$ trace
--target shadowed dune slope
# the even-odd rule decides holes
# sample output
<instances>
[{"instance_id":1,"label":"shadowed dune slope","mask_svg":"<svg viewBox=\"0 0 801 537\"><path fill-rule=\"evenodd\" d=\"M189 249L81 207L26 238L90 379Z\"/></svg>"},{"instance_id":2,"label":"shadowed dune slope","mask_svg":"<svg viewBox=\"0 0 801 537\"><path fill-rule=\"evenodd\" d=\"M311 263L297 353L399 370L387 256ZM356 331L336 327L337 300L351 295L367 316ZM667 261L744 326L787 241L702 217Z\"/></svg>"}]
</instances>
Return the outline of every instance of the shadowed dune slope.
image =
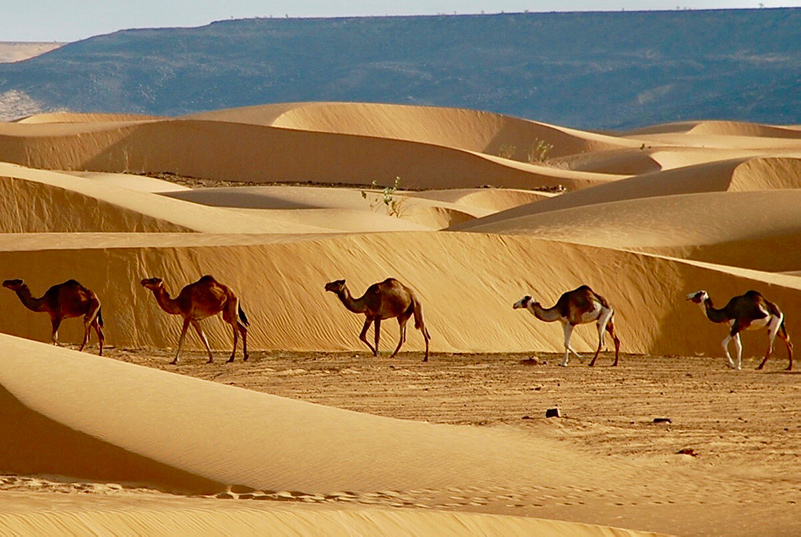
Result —
<instances>
[{"instance_id":1,"label":"shadowed dune slope","mask_svg":"<svg viewBox=\"0 0 801 537\"><path fill-rule=\"evenodd\" d=\"M656 173L651 173L611 182L533 203L516 207L479 219L454 226L455 230L483 229L487 224L498 224L503 221L547 212L627 200L676 195L709 192L739 192L778 189L791 190L801 188L801 158L779 157L727 160L700 164ZM748 226L742 226L747 232ZM777 193L777 200L782 195Z\"/></svg>"},{"instance_id":2,"label":"shadowed dune slope","mask_svg":"<svg viewBox=\"0 0 801 537\"><path fill-rule=\"evenodd\" d=\"M182 286L208 273L235 289L250 320L250 341L253 348L299 350L366 351L357 337L364 317L348 312L331 293L323 292L325 282L346 277L354 295L359 297L369 285L392 275L415 289L420 296L434 351L457 352L560 351L564 340L558 325L539 322L526 312L513 310L511 304L526 293L551 306L562 292L586 283L608 298L619 312L617 321L624 352L718 355L721 327L709 323L685 298L686 294L704 287L719 302L754 287L786 310L790 333L801 333L801 284L797 278L758 272L733 272L727 267L705 266L679 260L519 236L472 233L407 232L366 234L258 244L258 238L250 237L241 244L225 235L213 235L186 245L179 233L141 244L148 237L105 236L101 247L61 246L56 235L51 247L18 248L0 253L3 278L25 278L37 297L50 285L75 277L98 294L102 303L109 345L162 348L176 345L181 320L162 311L151 294L138 284L143 277L161 276L173 297ZM4 290L7 299L0 301L0 327L1 331L41 341L49 340L49 323L45 315L27 311L10 291ZM231 350L230 328L216 318L202 321L214 348ZM579 351L595 350L597 335L591 326L578 328L572 342ZM80 341L80 321L68 320L62 326L62 341ZM390 321L384 325L382 348L389 351L397 340L397 325ZM423 349L422 336L410 326L405 350ZM186 344L200 349L201 343L190 333ZM746 335L746 353L755 351Z\"/></svg>"},{"instance_id":3,"label":"shadowed dune slope","mask_svg":"<svg viewBox=\"0 0 801 537\"><path fill-rule=\"evenodd\" d=\"M113 232L164 232L189 231L218 233L257 232L270 233L323 232L325 228L317 228L300 223L288 224L264 215L247 215L220 208L211 208L196 204L189 204L151 193L118 187L101 180L80 177L0 163L0 230L7 232L88 232L96 231Z\"/></svg>"},{"instance_id":4,"label":"shadowed dune slope","mask_svg":"<svg viewBox=\"0 0 801 537\"><path fill-rule=\"evenodd\" d=\"M405 421L363 414L265 394L57 348L3 335L0 340L5 351L0 358L1 411L16 413L17 434L26 442L60 438L63 442L44 442L32 453L17 445L0 455L1 471L31 474L50 472L85 479L93 472L113 481L138 481L163 489L176 488L204 493L223 489L223 485L238 485L260 490L281 490L323 493L342 491L408 490L422 487L481 486L540 483L601 482L601 471L629 475L636 471L619 462L596 460L559 448L554 440L535 441L515 430L491 431ZM3 420L4 436L13 436L9 421ZM504 455L514 451L514 461ZM158 469L170 469L161 477Z\"/></svg>"},{"instance_id":5,"label":"shadowed dune slope","mask_svg":"<svg viewBox=\"0 0 801 537\"><path fill-rule=\"evenodd\" d=\"M179 119L149 122L42 124L30 125L0 124L0 160L43 169L118 172L165 172L217 180L263 182L369 184L374 181L389 186L400 176L404 188L461 188L488 185L517 188L553 187L561 184L571 190L615 179L613 175L563 170L520 162L455 148L412 141L334 133L303 131L251 124Z\"/></svg>"}]
</instances>

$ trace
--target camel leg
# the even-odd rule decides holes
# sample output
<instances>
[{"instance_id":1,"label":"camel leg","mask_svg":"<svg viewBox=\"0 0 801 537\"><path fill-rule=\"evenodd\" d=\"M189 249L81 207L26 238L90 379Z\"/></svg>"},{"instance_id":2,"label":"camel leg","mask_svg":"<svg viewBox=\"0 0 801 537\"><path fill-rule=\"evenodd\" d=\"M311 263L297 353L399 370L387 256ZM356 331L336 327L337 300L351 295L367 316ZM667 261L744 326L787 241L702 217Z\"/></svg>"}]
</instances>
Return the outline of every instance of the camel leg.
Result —
<instances>
[{"instance_id":1,"label":"camel leg","mask_svg":"<svg viewBox=\"0 0 801 537\"><path fill-rule=\"evenodd\" d=\"M599 340L598 347L594 356L589 365L591 367L595 365L595 363L604 344L604 336L606 329L607 325L611 320L613 313L614 313L612 309L606 309L599 318L597 325L598 330L599 334Z\"/></svg>"},{"instance_id":2,"label":"camel leg","mask_svg":"<svg viewBox=\"0 0 801 537\"><path fill-rule=\"evenodd\" d=\"M779 317L773 316L770 323L768 327L769 344L764 359L761 363L757 368L757 370L763 369L766 363L770 357L773 351L774 345L774 341L776 336L779 331L783 317Z\"/></svg>"},{"instance_id":3,"label":"camel leg","mask_svg":"<svg viewBox=\"0 0 801 537\"><path fill-rule=\"evenodd\" d=\"M400 335L397 347L396 348L390 357L391 358L395 356L399 351L406 339L406 326L409 319L409 316L404 317L398 317Z\"/></svg>"},{"instance_id":4,"label":"camel leg","mask_svg":"<svg viewBox=\"0 0 801 537\"><path fill-rule=\"evenodd\" d=\"M229 363L234 362L236 350L238 343L238 337L241 332L242 333L244 361L248 359L246 339L247 329L240 320L238 315L239 307L239 303L238 298L230 302L230 308L223 311L223 318L225 322L231 324L233 332L233 348L231 356L225 363Z\"/></svg>"},{"instance_id":5,"label":"camel leg","mask_svg":"<svg viewBox=\"0 0 801 537\"><path fill-rule=\"evenodd\" d=\"M421 328L425 342L425 348L426 346L425 355L423 361L423 362L427 362L429 357L429 348L430 336L428 332L426 327L423 325Z\"/></svg>"},{"instance_id":6,"label":"camel leg","mask_svg":"<svg viewBox=\"0 0 801 537\"><path fill-rule=\"evenodd\" d=\"M238 342L239 331L236 322L232 323L233 337L233 346L232 353L226 363L230 363L234 361L237 346Z\"/></svg>"},{"instance_id":7,"label":"camel leg","mask_svg":"<svg viewBox=\"0 0 801 537\"><path fill-rule=\"evenodd\" d=\"M560 366L566 367L568 365L569 357L569 353L572 352L578 357L581 358L570 346L570 340L574 326L568 323L564 323L563 326L565 339L564 340L565 352L564 359Z\"/></svg>"},{"instance_id":8,"label":"camel leg","mask_svg":"<svg viewBox=\"0 0 801 537\"><path fill-rule=\"evenodd\" d=\"M619 352L620 342L618 338L615 333L614 322L611 318L607 325L606 329L609 334L613 339L615 347L615 360L612 366L614 367L618 365L619 361Z\"/></svg>"},{"instance_id":9,"label":"camel leg","mask_svg":"<svg viewBox=\"0 0 801 537\"><path fill-rule=\"evenodd\" d=\"M51 343L57 346L60 346L58 340L58 332L62 319L59 317L52 317L51 320L52 329L51 336Z\"/></svg>"},{"instance_id":10,"label":"camel leg","mask_svg":"<svg viewBox=\"0 0 801 537\"><path fill-rule=\"evenodd\" d=\"M177 364L186 333L190 323L190 319L185 317L182 329L179 339L177 351L174 360L170 363L173 365Z\"/></svg>"},{"instance_id":11,"label":"camel leg","mask_svg":"<svg viewBox=\"0 0 801 537\"><path fill-rule=\"evenodd\" d=\"M213 354L211 350L207 339L198 321L194 320L189 321L193 327L203 343L208 353L209 357L208 363L213 363ZM179 352L180 350L180 342L179 344Z\"/></svg>"},{"instance_id":12,"label":"camel leg","mask_svg":"<svg viewBox=\"0 0 801 537\"><path fill-rule=\"evenodd\" d=\"M366 334L372 324L373 320L372 318L367 317L364 324L363 328L360 334L359 339L365 343L370 349L373 352L374 356L377 356L377 349L373 347L371 343L367 339Z\"/></svg>"},{"instance_id":13,"label":"camel leg","mask_svg":"<svg viewBox=\"0 0 801 537\"><path fill-rule=\"evenodd\" d=\"M104 343L104 334L102 328L99 324L96 317L93 321L92 325L94 329L97 334L99 342L99 356L102 356Z\"/></svg>"},{"instance_id":14,"label":"camel leg","mask_svg":"<svg viewBox=\"0 0 801 537\"><path fill-rule=\"evenodd\" d=\"M247 342L247 328L239 322L237 325L242 337L243 351L244 356L243 361L248 361Z\"/></svg>"},{"instance_id":15,"label":"camel leg","mask_svg":"<svg viewBox=\"0 0 801 537\"><path fill-rule=\"evenodd\" d=\"M793 367L793 345L790 340L789 336L784 329L780 332L780 336L785 342L788 354L789 364L785 370L792 371Z\"/></svg>"},{"instance_id":16,"label":"camel leg","mask_svg":"<svg viewBox=\"0 0 801 537\"><path fill-rule=\"evenodd\" d=\"M80 346L79 351L79 352L83 351L84 348L90 337L91 321L89 321L85 320L84 322L85 328L83 340Z\"/></svg>"},{"instance_id":17,"label":"camel leg","mask_svg":"<svg viewBox=\"0 0 801 537\"><path fill-rule=\"evenodd\" d=\"M79 352L83 350L90 337L90 331L93 325L96 321L97 316L100 309L100 304L96 300L92 305L92 310L91 308L84 317L84 323L85 331L83 340L81 345L79 349Z\"/></svg>"},{"instance_id":18,"label":"camel leg","mask_svg":"<svg viewBox=\"0 0 801 537\"><path fill-rule=\"evenodd\" d=\"M381 319L377 317L374 321L375 325L374 339L375 343L375 350L374 355L378 357L379 351L380 330L381 324Z\"/></svg>"},{"instance_id":19,"label":"camel leg","mask_svg":"<svg viewBox=\"0 0 801 537\"><path fill-rule=\"evenodd\" d=\"M735 348L737 355L736 369L741 371L742 363L742 345L741 338L739 332L733 337Z\"/></svg>"},{"instance_id":20,"label":"camel leg","mask_svg":"<svg viewBox=\"0 0 801 537\"><path fill-rule=\"evenodd\" d=\"M724 350L725 355L728 361L728 366L733 369L736 369L735 363L733 361L729 352L728 347L729 342L733 339L733 335L727 335L722 342L722 346Z\"/></svg>"}]
</instances>

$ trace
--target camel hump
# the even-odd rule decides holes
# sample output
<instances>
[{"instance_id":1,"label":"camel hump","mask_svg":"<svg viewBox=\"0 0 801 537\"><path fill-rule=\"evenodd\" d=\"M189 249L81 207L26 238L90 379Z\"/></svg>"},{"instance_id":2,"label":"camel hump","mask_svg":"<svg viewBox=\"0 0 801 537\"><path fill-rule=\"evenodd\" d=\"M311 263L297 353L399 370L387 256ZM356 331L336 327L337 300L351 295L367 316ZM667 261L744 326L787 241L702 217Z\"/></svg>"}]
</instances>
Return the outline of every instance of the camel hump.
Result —
<instances>
[{"instance_id":1,"label":"camel hump","mask_svg":"<svg viewBox=\"0 0 801 537\"><path fill-rule=\"evenodd\" d=\"M73 279L69 279L63 283L63 285L76 286L81 286L81 285L77 280Z\"/></svg>"},{"instance_id":2,"label":"camel hump","mask_svg":"<svg viewBox=\"0 0 801 537\"><path fill-rule=\"evenodd\" d=\"M594 292L593 293L594 297L599 301L604 308L611 309L611 307L608 301L602 296Z\"/></svg>"},{"instance_id":3,"label":"camel hump","mask_svg":"<svg viewBox=\"0 0 801 537\"><path fill-rule=\"evenodd\" d=\"M198 282L207 283L217 283L216 279L213 276L209 275L203 275L198 281Z\"/></svg>"},{"instance_id":4,"label":"camel hump","mask_svg":"<svg viewBox=\"0 0 801 537\"><path fill-rule=\"evenodd\" d=\"M782 313L778 306L775 304L762 297L762 300L767 308L770 314L778 317L782 316Z\"/></svg>"}]
</instances>

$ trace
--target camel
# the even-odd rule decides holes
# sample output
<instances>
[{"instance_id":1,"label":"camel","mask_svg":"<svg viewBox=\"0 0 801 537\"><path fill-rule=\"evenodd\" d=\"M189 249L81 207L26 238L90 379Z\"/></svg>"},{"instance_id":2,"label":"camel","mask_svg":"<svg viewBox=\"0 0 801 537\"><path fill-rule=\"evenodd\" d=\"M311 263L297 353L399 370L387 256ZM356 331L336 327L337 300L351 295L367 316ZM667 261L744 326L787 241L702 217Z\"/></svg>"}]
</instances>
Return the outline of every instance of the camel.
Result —
<instances>
[{"instance_id":1,"label":"camel","mask_svg":"<svg viewBox=\"0 0 801 537\"><path fill-rule=\"evenodd\" d=\"M51 339L53 344L58 346L58 330L63 319L84 316L84 337L79 351L83 350L90 337L90 329L94 329L97 334L99 342L99 355L102 356L104 342L103 323L100 303L95 293L83 286L75 280L71 279L63 283L54 285L48 289L42 297L38 298L33 297L29 288L22 279L12 279L3 281L3 286L15 292L24 306L35 312L45 312L50 315L52 328Z\"/></svg>"},{"instance_id":2,"label":"camel","mask_svg":"<svg viewBox=\"0 0 801 537\"><path fill-rule=\"evenodd\" d=\"M426 351L423 362L427 362L429 357L429 344L430 336L423 320L422 306L414 291L393 278L389 278L384 281L371 285L362 297L355 299L351 296L344 279L330 282L325 285L325 290L332 292L336 295L347 309L354 313L364 313L366 319L359 337L372 351L374 356L378 356L378 352L381 320L397 317L400 330L400 336L398 344L390 358L394 357L399 351L406 339L406 324L410 317L414 315L416 329L420 330L425 340ZM367 330L375 322L375 346L371 345L366 338Z\"/></svg>"},{"instance_id":3,"label":"camel","mask_svg":"<svg viewBox=\"0 0 801 537\"><path fill-rule=\"evenodd\" d=\"M526 296L512 305L514 309L525 308L541 321L550 322L558 321L563 325L565 351L564 360L560 365L564 367L568 365L569 356L571 352L578 358L583 359L570 345L570 339L575 325L597 322L599 337L599 345L589 366L594 366L604 343L604 331L608 332L615 342L615 360L612 366L617 366L619 362L619 340L615 333L613 320L614 310L606 299L595 293L587 285L583 285L578 288L564 293L553 307L545 309L537 302L533 301L530 296Z\"/></svg>"},{"instance_id":4,"label":"camel","mask_svg":"<svg viewBox=\"0 0 801 537\"><path fill-rule=\"evenodd\" d=\"M209 356L208 363L213 363L213 355L206 337L198 321L222 312L223 320L233 327L233 351L226 363L233 362L240 332L242 336L244 361L248 361L247 342L247 329L249 323L245 313L239 304L239 300L231 289L215 280L212 276L205 275L196 282L186 285L176 298L171 298L160 278L146 278L141 281L142 286L152 291L160 307L169 314L181 315L184 320L176 354L171 364L177 364L188 327L191 324L204 344Z\"/></svg>"},{"instance_id":5,"label":"camel","mask_svg":"<svg viewBox=\"0 0 801 537\"><path fill-rule=\"evenodd\" d=\"M741 331L767 327L769 338L769 345L764 359L756 369L762 370L772 353L774 341L777 334L783 339L786 345L789 359L788 372L793 366L792 344L785 328L784 321L784 315L776 305L766 300L759 292L751 290L740 296L733 297L723 309L715 309L711 299L706 291L702 290L687 295L686 299L699 305L710 321L717 323L728 323L731 328L729 333L721 342L730 368L740 370L742 366L742 345L740 337ZM733 362L728 349L730 340L734 340L737 357L737 364Z\"/></svg>"}]
</instances>

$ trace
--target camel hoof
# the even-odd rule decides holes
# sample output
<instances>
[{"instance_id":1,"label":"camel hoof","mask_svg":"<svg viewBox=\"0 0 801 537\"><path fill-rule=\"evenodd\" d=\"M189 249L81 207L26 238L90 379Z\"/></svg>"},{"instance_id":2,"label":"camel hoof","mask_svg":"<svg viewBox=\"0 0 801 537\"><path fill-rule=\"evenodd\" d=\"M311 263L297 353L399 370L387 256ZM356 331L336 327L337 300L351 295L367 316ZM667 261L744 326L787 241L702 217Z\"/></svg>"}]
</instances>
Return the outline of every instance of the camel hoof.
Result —
<instances>
[{"instance_id":1,"label":"camel hoof","mask_svg":"<svg viewBox=\"0 0 801 537\"><path fill-rule=\"evenodd\" d=\"M232 363L234 361L234 357L230 357L225 363Z\"/></svg>"},{"instance_id":2,"label":"camel hoof","mask_svg":"<svg viewBox=\"0 0 801 537\"><path fill-rule=\"evenodd\" d=\"M174 360L168 363L171 365L177 365L178 362L176 360Z\"/></svg>"},{"instance_id":3,"label":"camel hoof","mask_svg":"<svg viewBox=\"0 0 801 537\"><path fill-rule=\"evenodd\" d=\"M243 361L247 361L249 357L249 355L245 354L243 360Z\"/></svg>"}]
</instances>

